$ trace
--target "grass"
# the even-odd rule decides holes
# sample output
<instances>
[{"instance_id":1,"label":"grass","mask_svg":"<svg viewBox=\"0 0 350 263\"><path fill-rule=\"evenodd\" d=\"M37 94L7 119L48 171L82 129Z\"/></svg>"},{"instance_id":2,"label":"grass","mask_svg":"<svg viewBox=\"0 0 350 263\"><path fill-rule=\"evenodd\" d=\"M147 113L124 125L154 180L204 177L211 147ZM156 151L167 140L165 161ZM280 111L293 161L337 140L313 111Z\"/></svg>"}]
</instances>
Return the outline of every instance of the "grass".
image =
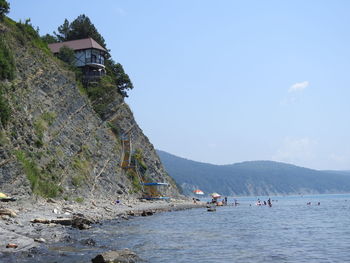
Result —
<instances>
[{"instance_id":1,"label":"grass","mask_svg":"<svg viewBox=\"0 0 350 263\"><path fill-rule=\"evenodd\" d=\"M72 179L72 184L76 187L80 187L84 182L86 178L84 177L86 176L80 175L75 175L77 176L73 176Z\"/></svg>"},{"instance_id":2,"label":"grass","mask_svg":"<svg viewBox=\"0 0 350 263\"><path fill-rule=\"evenodd\" d=\"M85 199L81 197L77 197L76 199L75 197L75 202L80 203L82 203L84 200Z\"/></svg>"},{"instance_id":3,"label":"grass","mask_svg":"<svg viewBox=\"0 0 350 263\"><path fill-rule=\"evenodd\" d=\"M80 175L87 176L90 174L90 161L82 159L77 156L73 159L72 166L82 174Z\"/></svg>"},{"instance_id":4,"label":"grass","mask_svg":"<svg viewBox=\"0 0 350 263\"><path fill-rule=\"evenodd\" d=\"M3 131L0 131L0 146L4 146L9 143L8 139L6 135Z\"/></svg>"},{"instance_id":5,"label":"grass","mask_svg":"<svg viewBox=\"0 0 350 263\"><path fill-rule=\"evenodd\" d=\"M129 192L131 193L136 193L141 191L142 189L139 179L135 171L131 169L130 168L127 172L127 176L131 179L133 189L131 189L133 190Z\"/></svg>"},{"instance_id":6,"label":"grass","mask_svg":"<svg viewBox=\"0 0 350 263\"><path fill-rule=\"evenodd\" d=\"M119 138L120 131L119 131L118 127L111 122L107 122L107 126L111 129L114 135L118 138Z\"/></svg>"},{"instance_id":7,"label":"grass","mask_svg":"<svg viewBox=\"0 0 350 263\"><path fill-rule=\"evenodd\" d=\"M15 64L13 55L10 49L5 41L5 37L1 36L0 41L0 80L4 80L6 79L10 80L14 79L15 75Z\"/></svg>"},{"instance_id":8,"label":"grass","mask_svg":"<svg viewBox=\"0 0 350 263\"><path fill-rule=\"evenodd\" d=\"M4 91L5 91L4 85L0 85L0 120L3 126L6 126L10 120L11 116L11 111L10 106L7 100L4 95ZM0 64L0 68L1 70L1 66Z\"/></svg>"},{"instance_id":9,"label":"grass","mask_svg":"<svg viewBox=\"0 0 350 263\"><path fill-rule=\"evenodd\" d=\"M143 154L142 150L140 149L136 149L133 155L133 158L136 160L143 170L147 170L148 168L144 161Z\"/></svg>"},{"instance_id":10,"label":"grass","mask_svg":"<svg viewBox=\"0 0 350 263\"><path fill-rule=\"evenodd\" d=\"M23 151L19 150L15 152L16 159L20 162L27 177L30 183L31 187L33 193L45 197L56 197L62 190L57 183L57 178L52 174L47 174L42 171L36 164L33 160L29 159Z\"/></svg>"},{"instance_id":11,"label":"grass","mask_svg":"<svg viewBox=\"0 0 350 263\"><path fill-rule=\"evenodd\" d=\"M44 134L46 130L47 132L48 127L51 126L56 118L56 114L52 112L45 112L34 122L34 126L35 132L38 138L35 142L35 145L40 148L41 147L44 145L43 140Z\"/></svg>"}]
</instances>

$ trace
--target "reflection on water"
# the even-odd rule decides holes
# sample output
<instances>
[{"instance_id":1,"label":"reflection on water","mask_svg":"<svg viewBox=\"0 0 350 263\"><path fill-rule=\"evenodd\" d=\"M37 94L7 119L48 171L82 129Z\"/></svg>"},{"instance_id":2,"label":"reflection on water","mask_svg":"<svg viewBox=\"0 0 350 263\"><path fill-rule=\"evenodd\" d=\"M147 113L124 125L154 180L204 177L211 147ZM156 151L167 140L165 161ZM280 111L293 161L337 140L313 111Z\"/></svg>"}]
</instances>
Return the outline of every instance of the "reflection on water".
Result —
<instances>
[{"instance_id":1,"label":"reflection on water","mask_svg":"<svg viewBox=\"0 0 350 263\"><path fill-rule=\"evenodd\" d=\"M49 257L56 260L59 256L59 262L88 262L97 252L112 249L128 248L134 251L141 257L153 263L162 262L179 263L206 262L219 263L240 262L244 263L275 262L348 262L350 257L350 232L349 219L350 195L325 195L317 196L274 197L271 209L267 206L255 206L256 198L238 198L239 206L228 206L218 208L216 212L207 212L205 208L159 214L149 217L142 217L120 223L110 222L87 231L75 232L73 239L80 240L90 238L96 240L96 247L90 247L88 251L78 242L71 245L80 252L66 250L63 257L59 252ZM48 262L37 258L37 262ZM268 199L260 196L260 200ZM311 201L311 205L305 204Z\"/></svg>"}]
</instances>

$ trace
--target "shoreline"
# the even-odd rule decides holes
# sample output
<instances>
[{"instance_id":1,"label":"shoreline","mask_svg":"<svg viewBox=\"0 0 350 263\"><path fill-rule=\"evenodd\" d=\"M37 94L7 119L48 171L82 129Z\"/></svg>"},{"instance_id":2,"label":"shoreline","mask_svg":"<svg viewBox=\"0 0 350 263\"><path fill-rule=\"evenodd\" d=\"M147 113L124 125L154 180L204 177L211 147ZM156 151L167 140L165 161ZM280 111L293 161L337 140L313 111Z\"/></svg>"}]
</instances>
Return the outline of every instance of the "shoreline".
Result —
<instances>
[{"instance_id":1,"label":"shoreline","mask_svg":"<svg viewBox=\"0 0 350 263\"><path fill-rule=\"evenodd\" d=\"M0 236L5 238L0 239L0 256L9 255L14 256L18 253L26 253L35 248L44 247L54 243L67 243L68 231L76 228L76 231L87 231L91 227L98 227L97 223L116 219L123 220L138 216L150 216L156 213L175 211L205 207L207 203L203 202L193 203L193 200L189 198L151 201L140 200L130 197L131 198L121 199L119 204L116 204L114 200L110 199L88 200L81 203L70 201L47 199L22 199L12 202L0 202L0 212L8 211L6 215L0 215ZM6 248L10 244L17 246L15 247Z\"/></svg>"}]
</instances>

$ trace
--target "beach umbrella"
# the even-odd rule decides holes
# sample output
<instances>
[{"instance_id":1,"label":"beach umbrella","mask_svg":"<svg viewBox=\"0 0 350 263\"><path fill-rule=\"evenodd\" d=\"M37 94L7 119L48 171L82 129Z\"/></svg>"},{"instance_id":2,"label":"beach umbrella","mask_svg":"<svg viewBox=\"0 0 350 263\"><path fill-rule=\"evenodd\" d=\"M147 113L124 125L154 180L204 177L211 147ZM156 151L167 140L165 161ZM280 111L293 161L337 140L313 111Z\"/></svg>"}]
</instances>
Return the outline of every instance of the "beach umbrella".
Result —
<instances>
[{"instance_id":1,"label":"beach umbrella","mask_svg":"<svg viewBox=\"0 0 350 263\"><path fill-rule=\"evenodd\" d=\"M204 195L204 192L202 190L198 189L197 189L192 192L195 194L200 195Z\"/></svg>"},{"instance_id":2,"label":"beach umbrella","mask_svg":"<svg viewBox=\"0 0 350 263\"><path fill-rule=\"evenodd\" d=\"M213 198L217 198L221 197L221 195L215 192L216 193L212 193L211 195Z\"/></svg>"}]
</instances>

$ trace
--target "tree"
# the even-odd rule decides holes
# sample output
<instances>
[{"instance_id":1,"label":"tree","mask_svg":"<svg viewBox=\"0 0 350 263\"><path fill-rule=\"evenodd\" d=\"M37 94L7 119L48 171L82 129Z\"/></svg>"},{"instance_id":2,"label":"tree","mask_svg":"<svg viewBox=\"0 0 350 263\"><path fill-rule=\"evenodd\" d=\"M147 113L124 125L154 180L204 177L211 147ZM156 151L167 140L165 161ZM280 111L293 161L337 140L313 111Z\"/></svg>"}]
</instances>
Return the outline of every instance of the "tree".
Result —
<instances>
[{"instance_id":1,"label":"tree","mask_svg":"<svg viewBox=\"0 0 350 263\"><path fill-rule=\"evenodd\" d=\"M97 30L95 26L93 25L88 17L83 14L79 16L71 23L66 19L62 25L58 27L58 31L59 33L54 32L54 33L58 40L62 42L65 41L81 39L90 37L92 38L105 48L106 48L105 40Z\"/></svg>"},{"instance_id":2,"label":"tree","mask_svg":"<svg viewBox=\"0 0 350 263\"><path fill-rule=\"evenodd\" d=\"M47 35L41 36L41 39L48 44L54 43L58 42L57 38L54 36L49 34L45 34Z\"/></svg>"},{"instance_id":3,"label":"tree","mask_svg":"<svg viewBox=\"0 0 350 263\"><path fill-rule=\"evenodd\" d=\"M128 97L126 91L129 90L133 89L133 85L129 77L125 72L122 65L119 63L115 63L112 59L108 59L107 61L106 59L106 64L107 74L111 76L114 83L118 89L121 94L126 97Z\"/></svg>"},{"instance_id":4,"label":"tree","mask_svg":"<svg viewBox=\"0 0 350 263\"><path fill-rule=\"evenodd\" d=\"M62 47L61 47L58 54L57 53L57 57L68 64L72 66L74 66L75 58L74 50L69 48L70 47L64 46Z\"/></svg>"},{"instance_id":5,"label":"tree","mask_svg":"<svg viewBox=\"0 0 350 263\"><path fill-rule=\"evenodd\" d=\"M56 36L56 38L61 42L69 40L67 39L68 33L70 30L70 24L68 20L66 19L65 19L63 24L62 25L58 27L58 30L59 34L55 32L54 31L54 35Z\"/></svg>"},{"instance_id":6,"label":"tree","mask_svg":"<svg viewBox=\"0 0 350 263\"><path fill-rule=\"evenodd\" d=\"M1 20L4 16L5 15L9 12L10 8L10 4L5 0L0 0L0 18Z\"/></svg>"}]
</instances>

